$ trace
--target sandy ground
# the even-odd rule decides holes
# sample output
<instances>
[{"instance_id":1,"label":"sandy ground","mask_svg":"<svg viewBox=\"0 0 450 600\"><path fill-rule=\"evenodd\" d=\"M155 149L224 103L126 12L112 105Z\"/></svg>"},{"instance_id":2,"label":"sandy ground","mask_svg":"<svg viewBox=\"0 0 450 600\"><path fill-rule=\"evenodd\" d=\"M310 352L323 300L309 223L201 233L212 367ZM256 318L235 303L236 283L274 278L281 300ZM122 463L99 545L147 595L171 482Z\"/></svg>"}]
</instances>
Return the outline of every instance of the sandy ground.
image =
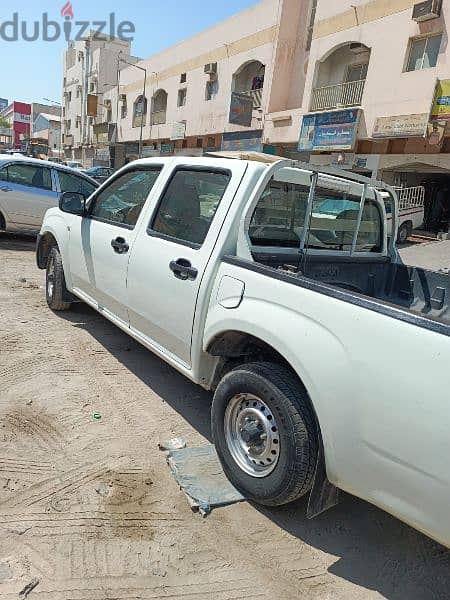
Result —
<instances>
[{"instance_id":1,"label":"sandy ground","mask_svg":"<svg viewBox=\"0 0 450 600\"><path fill-rule=\"evenodd\" d=\"M163 454L157 450L158 442L176 435L184 436L190 445L203 444L210 440L209 411L211 398L83 304L59 316L47 310L43 291L44 275L34 266L34 242L0 233L0 596L3 600L31 598L71 600L162 598L198 600L265 599L361 600L365 599L416 600L450 598L450 552L378 509L347 495L338 507L311 521L306 520L304 502L270 512L245 503L218 510L205 519L191 511L169 472ZM93 419L93 412L101 413L101 420Z\"/></svg>"}]
</instances>

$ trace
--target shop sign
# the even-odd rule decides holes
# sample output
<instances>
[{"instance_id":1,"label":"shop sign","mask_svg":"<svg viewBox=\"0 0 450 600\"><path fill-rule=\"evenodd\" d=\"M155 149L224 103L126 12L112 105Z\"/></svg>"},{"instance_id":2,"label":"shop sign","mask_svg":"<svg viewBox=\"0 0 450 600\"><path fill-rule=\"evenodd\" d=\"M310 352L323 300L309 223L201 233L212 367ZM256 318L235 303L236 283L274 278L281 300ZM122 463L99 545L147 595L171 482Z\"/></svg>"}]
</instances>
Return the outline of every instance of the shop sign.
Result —
<instances>
[{"instance_id":1,"label":"shop sign","mask_svg":"<svg viewBox=\"0 0 450 600\"><path fill-rule=\"evenodd\" d=\"M125 146L125 151L126 155L131 154L139 154L139 143L135 143L131 142L133 143L126 143Z\"/></svg>"},{"instance_id":2,"label":"shop sign","mask_svg":"<svg viewBox=\"0 0 450 600\"><path fill-rule=\"evenodd\" d=\"M429 122L428 127L428 144L435 146L439 146L442 144L446 131L448 120L434 120Z\"/></svg>"},{"instance_id":3,"label":"shop sign","mask_svg":"<svg viewBox=\"0 0 450 600\"><path fill-rule=\"evenodd\" d=\"M174 144L172 143L161 143L160 153L161 155L168 154L173 154L174 150Z\"/></svg>"},{"instance_id":4,"label":"shop sign","mask_svg":"<svg viewBox=\"0 0 450 600\"><path fill-rule=\"evenodd\" d=\"M143 146L142 151L142 157L155 157L160 155L160 152L156 149L151 146Z\"/></svg>"},{"instance_id":5,"label":"shop sign","mask_svg":"<svg viewBox=\"0 0 450 600\"><path fill-rule=\"evenodd\" d=\"M376 119L373 134L373 138L394 138L417 137L424 137L427 131L429 116L428 112L418 114L402 115L386 117L380 117Z\"/></svg>"},{"instance_id":6,"label":"shop sign","mask_svg":"<svg viewBox=\"0 0 450 600\"><path fill-rule=\"evenodd\" d=\"M298 151L324 151L347 150L353 150L354 148L359 121L360 111L357 109L353 110L345 110L305 115L303 119L298 147Z\"/></svg>"},{"instance_id":7,"label":"shop sign","mask_svg":"<svg viewBox=\"0 0 450 600\"><path fill-rule=\"evenodd\" d=\"M109 161L110 159L110 151L109 146L108 148L96 149L95 156L97 160L105 161Z\"/></svg>"},{"instance_id":8,"label":"shop sign","mask_svg":"<svg viewBox=\"0 0 450 600\"><path fill-rule=\"evenodd\" d=\"M222 137L222 151L253 151L262 152L262 130L249 130L251 131L237 132L232 132L224 133Z\"/></svg>"},{"instance_id":9,"label":"shop sign","mask_svg":"<svg viewBox=\"0 0 450 600\"><path fill-rule=\"evenodd\" d=\"M450 79L445 80L438 80L436 85L430 119L433 121L436 120L446 120L450 119Z\"/></svg>"},{"instance_id":10,"label":"shop sign","mask_svg":"<svg viewBox=\"0 0 450 600\"><path fill-rule=\"evenodd\" d=\"M173 140L182 140L185 138L186 122L187 121L177 121L179 122L174 122L172 126L172 133L170 139Z\"/></svg>"},{"instance_id":11,"label":"shop sign","mask_svg":"<svg viewBox=\"0 0 450 600\"><path fill-rule=\"evenodd\" d=\"M247 127L251 126L253 107L253 98L246 94L236 92L232 92L231 95L229 118L229 123L235 124Z\"/></svg>"}]
</instances>

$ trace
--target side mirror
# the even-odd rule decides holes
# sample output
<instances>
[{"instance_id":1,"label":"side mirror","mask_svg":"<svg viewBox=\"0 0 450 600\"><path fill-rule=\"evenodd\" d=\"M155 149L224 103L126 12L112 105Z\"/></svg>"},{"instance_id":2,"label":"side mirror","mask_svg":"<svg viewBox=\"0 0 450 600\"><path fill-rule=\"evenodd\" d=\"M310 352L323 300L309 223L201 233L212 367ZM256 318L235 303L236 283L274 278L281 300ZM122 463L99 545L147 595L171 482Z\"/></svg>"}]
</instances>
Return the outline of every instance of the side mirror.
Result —
<instances>
[{"instance_id":1,"label":"side mirror","mask_svg":"<svg viewBox=\"0 0 450 600\"><path fill-rule=\"evenodd\" d=\"M64 212L80 216L84 216L86 212L86 199L83 193L76 192L65 192L61 194L59 201L59 209Z\"/></svg>"}]
</instances>

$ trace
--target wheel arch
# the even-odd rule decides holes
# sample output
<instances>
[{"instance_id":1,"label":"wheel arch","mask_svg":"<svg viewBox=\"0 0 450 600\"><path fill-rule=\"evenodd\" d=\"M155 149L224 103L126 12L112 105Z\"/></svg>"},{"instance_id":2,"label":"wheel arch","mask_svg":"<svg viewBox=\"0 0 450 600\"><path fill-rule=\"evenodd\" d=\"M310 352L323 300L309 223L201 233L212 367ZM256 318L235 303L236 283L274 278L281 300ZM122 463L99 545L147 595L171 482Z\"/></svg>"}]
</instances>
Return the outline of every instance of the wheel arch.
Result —
<instances>
[{"instance_id":1,"label":"wheel arch","mask_svg":"<svg viewBox=\"0 0 450 600\"><path fill-rule=\"evenodd\" d=\"M36 247L36 260L38 268L42 270L46 268L47 262L48 257L53 247L59 247L58 243L56 238L52 232L47 231L39 236Z\"/></svg>"}]
</instances>

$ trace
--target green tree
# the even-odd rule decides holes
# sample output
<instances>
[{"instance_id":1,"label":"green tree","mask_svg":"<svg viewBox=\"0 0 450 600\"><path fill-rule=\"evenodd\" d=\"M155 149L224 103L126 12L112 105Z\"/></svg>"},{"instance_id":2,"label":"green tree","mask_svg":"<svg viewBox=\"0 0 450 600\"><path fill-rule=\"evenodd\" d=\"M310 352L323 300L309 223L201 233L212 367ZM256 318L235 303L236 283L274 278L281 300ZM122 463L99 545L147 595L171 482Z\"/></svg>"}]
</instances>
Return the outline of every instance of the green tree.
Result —
<instances>
[{"instance_id":1,"label":"green tree","mask_svg":"<svg viewBox=\"0 0 450 600\"><path fill-rule=\"evenodd\" d=\"M11 127L9 123L5 118L1 117L0 118L0 128L9 128Z\"/></svg>"}]
</instances>

